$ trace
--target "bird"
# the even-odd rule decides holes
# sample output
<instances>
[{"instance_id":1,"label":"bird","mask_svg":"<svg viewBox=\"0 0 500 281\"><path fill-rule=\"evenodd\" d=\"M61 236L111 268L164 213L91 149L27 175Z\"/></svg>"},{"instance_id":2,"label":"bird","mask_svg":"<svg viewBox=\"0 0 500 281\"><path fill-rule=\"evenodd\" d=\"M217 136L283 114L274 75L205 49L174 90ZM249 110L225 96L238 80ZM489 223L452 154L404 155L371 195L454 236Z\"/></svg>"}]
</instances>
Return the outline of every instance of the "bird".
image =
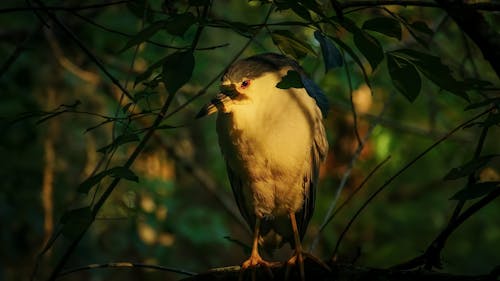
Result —
<instances>
[{"instance_id":1,"label":"bird","mask_svg":"<svg viewBox=\"0 0 500 281\"><path fill-rule=\"evenodd\" d=\"M314 210L320 165L325 160L328 150L328 143L323 122L328 111L328 103L326 97L295 60L284 55L273 53L262 53L235 62L227 68L221 79L220 93L199 111L197 119L217 112L216 127L219 145L225 161L229 180L240 213L253 231L251 256L241 264L241 270L263 266L269 268L276 264L265 260L259 254L259 246L272 250L289 243L294 251L293 255L286 263L291 266L298 264L301 278L305 280L303 260L305 255L301 243ZM284 77L293 74L298 74L302 87L277 87Z\"/></svg>"}]
</instances>

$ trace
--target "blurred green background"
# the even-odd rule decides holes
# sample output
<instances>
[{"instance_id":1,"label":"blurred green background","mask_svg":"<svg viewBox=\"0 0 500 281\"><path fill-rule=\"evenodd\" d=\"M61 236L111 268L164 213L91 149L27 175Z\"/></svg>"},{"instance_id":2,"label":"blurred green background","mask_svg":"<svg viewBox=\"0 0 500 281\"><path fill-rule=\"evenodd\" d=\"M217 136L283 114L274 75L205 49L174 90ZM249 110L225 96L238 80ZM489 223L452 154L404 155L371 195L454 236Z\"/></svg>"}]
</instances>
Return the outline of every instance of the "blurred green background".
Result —
<instances>
[{"instance_id":1,"label":"blurred green background","mask_svg":"<svg viewBox=\"0 0 500 281\"><path fill-rule=\"evenodd\" d=\"M76 191L82 181L106 167L122 166L138 143L131 140L107 155L97 151L129 131L140 136L151 124L168 95L161 82L156 87L133 82L152 65L176 50L146 42L124 48L134 35L157 20L188 11L197 16L202 8L193 1L137 1L89 9L52 10L57 16L106 68L135 98L134 104L111 82L74 40L41 10L3 11L13 7L29 7L25 2L6 0L0 4L0 56L3 66L0 79L0 111L2 133L0 143L0 225L0 280L27 280L35 266L37 255L54 232L61 230L60 218L66 211L93 204L113 178L106 177L86 194ZM194 120L197 111L217 93L217 81L202 95L163 122L166 129L158 130L131 167L140 182L121 181L64 267L73 268L89 264L122 261L163 265L199 273L213 267L239 264L248 256L237 240L249 245L251 238L236 209L217 142L214 117ZM464 111L468 101L440 89L423 76L421 93L412 104L396 90L389 75L385 59L374 71L354 46L351 34L342 29L329 31L354 49L369 73L373 95L351 55L344 55L347 66L325 71L320 48L311 28L281 23L305 21L291 10L272 11L267 23L243 51L241 57L269 51L279 52L268 31L286 29L311 46L317 55L309 54L299 61L326 94L332 106L325 122L331 151L322 170L315 213L304 242L308 249L317 234L345 173L351 172L337 205L355 189L375 166L390 155L390 159L324 230L313 253L322 258L329 258L341 231L368 196L408 162L448 131L479 113L481 109ZM368 206L347 234L340 248L339 259L373 267L389 267L421 254L448 222L457 201L448 199L465 186L466 178L449 181L442 180L450 170L471 160L482 128L474 126L457 132L402 174ZM372 8L353 11L345 16L360 26L369 19L394 13L410 22L421 21L433 31L422 37L428 47L422 46L404 27L401 41L374 32L385 52L409 47L438 57L451 68L456 79L472 78L489 81L498 87L498 78L478 49L442 10L433 8L389 6L388 10ZM254 31L243 25L262 24L271 5L258 2L215 0L209 13L212 25L203 30L197 47L206 49L194 51L195 67L191 79L175 96L169 113L192 98L223 70L248 42ZM453 273L484 274L499 264L500 234L500 202L496 200L472 217L451 236L443 252L444 271ZM67 275L59 280L134 280L179 279L183 275L153 270L96 269ZM41 279L47 278L73 236L64 232L41 258L37 275ZM181 37L160 29L148 39L168 46L190 46L199 24L192 24ZM349 78L352 83L352 96L357 114L357 128L361 137L369 136L351 171L350 163L358 145L351 108ZM481 181L499 181L500 160L493 159L476 174ZM499 129L494 125L488 133L482 154L498 153ZM79 1L43 1L50 7L78 7L92 4ZM484 93L469 91L470 100L475 103L499 94L497 90ZM498 14L487 12L486 17L491 26L499 26ZM285 260L292 252L286 247L271 259ZM152 72L143 82L156 83L161 67ZM50 115L66 109L73 112ZM335 15L330 7L325 14Z\"/></svg>"}]
</instances>

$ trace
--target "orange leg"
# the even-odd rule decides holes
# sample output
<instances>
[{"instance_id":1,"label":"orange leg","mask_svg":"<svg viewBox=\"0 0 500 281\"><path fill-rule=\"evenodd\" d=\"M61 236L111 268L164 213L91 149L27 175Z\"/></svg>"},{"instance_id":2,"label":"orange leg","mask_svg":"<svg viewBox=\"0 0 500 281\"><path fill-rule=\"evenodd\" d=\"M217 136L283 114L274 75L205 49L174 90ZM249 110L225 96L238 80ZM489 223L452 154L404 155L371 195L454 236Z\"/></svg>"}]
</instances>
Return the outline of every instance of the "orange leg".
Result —
<instances>
[{"instance_id":1,"label":"orange leg","mask_svg":"<svg viewBox=\"0 0 500 281\"><path fill-rule=\"evenodd\" d=\"M295 216L295 212L291 212L289 215L291 221L295 244L295 252L293 256L288 260L285 275L285 280L288 280L290 270L291 266L296 265L298 262L299 267L299 271L301 280L305 281L304 258L305 257L309 258L321 266L328 271L332 270L322 261L309 253L303 252L301 243L299 233Z\"/></svg>"},{"instance_id":2,"label":"orange leg","mask_svg":"<svg viewBox=\"0 0 500 281\"><path fill-rule=\"evenodd\" d=\"M265 267L270 275L272 275L271 267L279 265L279 263L275 263L266 261L261 257L258 251L258 242L260 227L261 219L256 217L256 222L255 224L252 248L251 254L249 258L242 263L239 279L241 281L243 277L243 273L246 269L251 268L252 270L252 280L255 280L255 268L261 266Z\"/></svg>"},{"instance_id":3,"label":"orange leg","mask_svg":"<svg viewBox=\"0 0 500 281\"><path fill-rule=\"evenodd\" d=\"M289 259L287 263L287 267L285 275L285 280L288 280L289 271L291 266L297 264L298 262L300 275L302 281L305 281L304 260L302 248L300 239L296 220L294 212L290 212L289 216L291 221L295 244L295 252L293 256Z\"/></svg>"}]
</instances>

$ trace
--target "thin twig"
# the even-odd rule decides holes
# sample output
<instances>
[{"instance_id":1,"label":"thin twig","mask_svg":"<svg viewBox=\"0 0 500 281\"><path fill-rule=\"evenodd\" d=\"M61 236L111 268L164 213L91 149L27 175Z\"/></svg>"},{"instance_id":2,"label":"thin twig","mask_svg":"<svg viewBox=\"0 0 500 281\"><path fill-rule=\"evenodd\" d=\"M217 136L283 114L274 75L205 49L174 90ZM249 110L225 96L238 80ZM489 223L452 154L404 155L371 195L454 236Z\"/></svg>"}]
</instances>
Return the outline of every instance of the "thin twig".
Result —
<instances>
[{"instance_id":1,"label":"thin twig","mask_svg":"<svg viewBox=\"0 0 500 281\"><path fill-rule=\"evenodd\" d=\"M324 227L319 230L319 232L322 232L324 228L329 222L333 220L333 219L350 201L364 186L373 175L385 164L390 160L391 156L390 155L387 157L373 168L370 172L363 180L357 188L352 192L349 195L344 202L337 207L330 217L328 217L324 226ZM333 254L336 255L336 253Z\"/></svg>"},{"instance_id":2,"label":"thin twig","mask_svg":"<svg viewBox=\"0 0 500 281\"><path fill-rule=\"evenodd\" d=\"M342 49L342 56L344 63L344 68L348 79L349 93L351 106L351 110L353 119L354 128L353 128L356 138L358 142L358 147L362 145L362 141L360 136L359 133L358 123L356 109L354 103L353 93L353 89L351 77L349 70L349 68L345 58L344 52ZM372 92L371 87L370 88L370 92Z\"/></svg>"},{"instance_id":3,"label":"thin twig","mask_svg":"<svg viewBox=\"0 0 500 281\"><path fill-rule=\"evenodd\" d=\"M51 6L29 7L17 7L0 9L0 13L23 12L40 11L44 11L48 10L53 11L77 11L91 9L99 9L105 7L116 5L124 4L132 1L129 0L125 1L121 1L113 2L83 6L72 6L74 7L68 6L67 7L61 6Z\"/></svg>"},{"instance_id":4,"label":"thin twig","mask_svg":"<svg viewBox=\"0 0 500 281\"><path fill-rule=\"evenodd\" d=\"M206 93L207 89L219 79L219 77L225 73L226 69L224 68L202 89L196 94L190 98L185 102L170 112L166 115L166 118L168 118L180 111L190 104L195 100ZM248 47L252 42L257 34L257 31L245 44L240 50L231 60L228 65L230 65L235 62ZM267 23L271 14L273 7L271 7L268 12L265 19L264 18L264 23Z\"/></svg>"},{"instance_id":5,"label":"thin twig","mask_svg":"<svg viewBox=\"0 0 500 281\"><path fill-rule=\"evenodd\" d=\"M19 57L26 49L26 45L31 39L33 37L38 34L38 33L42 28L43 27L42 23L39 23L25 38L20 44L18 44L12 53L6 60L2 65L0 68L0 78L2 77Z\"/></svg>"},{"instance_id":6,"label":"thin twig","mask_svg":"<svg viewBox=\"0 0 500 281\"><path fill-rule=\"evenodd\" d=\"M340 244L343 238L355 220L360 214L376 196L388 186L392 181L398 177L410 167L429 152L454 133L475 120L488 113L493 110L491 108L485 111L484 111L465 122L459 125L450 131L445 135L422 152L409 162L402 168L391 177L370 196L362 205L353 216L344 229L339 237L334 250L334 253L337 253ZM330 258L333 259L334 255Z\"/></svg>"},{"instance_id":7,"label":"thin twig","mask_svg":"<svg viewBox=\"0 0 500 281\"><path fill-rule=\"evenodd\" d=\"M76 12L70 11L70 13L81 19L86 22L108 32L126 37L131 38L135 36L134 34L130 34L117 30L112 29L96 22ZM148 39L143 41L159 47L170 49L179 50L185 50L190 48L190 46L174 46L156 42L152 40ZM200 47L196 48L197 51L212 50L214 49L226 47L230 45L228 42L223 44L215 45L214 46Z\"/></svg>"},{"instance_id":8,"label":"thin twig","mask_svg":"<svg viewBox=\"0 0 500 281\"><path fill-rule=\"evenodd\" d=\"M140 154L143 150L150 139L154 134L156 129L164 119L176 93L169 93L169 95L156 118L153 122L152 128L146 132L144 136L125 163L124 163L123 167L130 168ZM48 279L49 281L53 281L56 279L70 257L89 228L92 224L90 223L72 240L60 259L56 264ZM115 188L122 179L118 177L113 179L96 203L92 209L92 222L96 216ZM193 50L201 35L201 31L197 31L195 39L194 38L192 48ZM197 28L202 30L205 26L201 25ZM208 11L208 6L205 6L205 11ZM211 6L211 1L206 4ZM206 12L203 16L207 16ZM38 4L43 5L43 2Z\"/></svg>"},{"instance_id":9,"label":"thin twig","mask_svg":"<svg viewBox=\"0 0 500 281\"><path fill-rule=\"evenodd\" d=\"M113 263L99 264L91 264L84 266L79 267L66 270L60 273L58 277L59 278L73 273L90 270L108 268L124 268L128 269L141 268L151 269L170 272L176 273L189 276L193 276L197 274L197 273L192 272L181 269L156 265L146 264L141 263L123 262L111 262Z\"/></svg>"},{"instance_id":10,"label":"thin twig","mask_svg":"<svg viewBox=\"0 0 500 281\"><path fill-rule=\"evenodd\" d=\"M95 56L76 35L61 21L58 18L55 14L45 8L45 10L49 17L69 36L80 48L103 72L112 82L114 84L130 99L133 100L131 95L120 83L107 69L102 62L98 59L96 55ZM41 8L46 6L39 0L34 0Z\"/></svg>"},{"instance_id":11,"label":"thin twig","mask_svg":"<svg viewBox=\"0 0 500 281\"><path fill-rule=\"evenodd\" d=\"M327 212L320 227L320 229L315 237L311 246L311 252L316 247L319 242L320 235L330 221L338 200L342 191L347 183L353 168L356 162L364 148L364 145L371 135L374 129L378 124L377 122L373 122L369 127L366 134L363 139L359 142L356 150L351 158L349 165L347 169L344 173L338 188L337 189L334 197L331 202ZM383 115L387 107L387 105L390 101L390 99L385 103L383 108L379 114L379 118Z\"/></svg>"},{"instance_id":12,"label":"thin twig","mask_svg":"<svg viewBox=\"0 0 500 281\"><path fill-rule=\"evenodd\" d=\"M347 8L364 7L370 6L371 7L392 5L405 6L414 6L425 7L440 8L441 6L435 2L425 1L418 1L406 0L402 1L388 0L367 0L363 1L346 1L340 4L342 10ZM474 3L462 4L465 8L474 10L495 11L500 11L500 6L498 3L490 2L481 2L479 3Z\"/></svg>"}]
</instances>

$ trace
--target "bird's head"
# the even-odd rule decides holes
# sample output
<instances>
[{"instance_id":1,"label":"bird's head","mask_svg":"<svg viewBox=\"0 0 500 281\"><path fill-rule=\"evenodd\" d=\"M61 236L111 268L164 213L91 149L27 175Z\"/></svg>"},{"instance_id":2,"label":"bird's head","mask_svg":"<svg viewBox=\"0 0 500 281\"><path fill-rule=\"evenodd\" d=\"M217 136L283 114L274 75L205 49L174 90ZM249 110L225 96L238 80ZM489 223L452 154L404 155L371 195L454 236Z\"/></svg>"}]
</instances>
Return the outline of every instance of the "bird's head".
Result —
<instances>
[{"instance_id":1,"label":"bird's head","mask_svg":"<svg viewBox=\"0 0 500 281\"><path fill-rule=\"evenodd\" d=\"M266 99L266 95L270 94L270 92L276 89L276 85L286 71L283 69L301 69L296 62L284 56L271 53L267 53L254 56L238 61L230 66L222 77L220 89L220 93L199 111L196 117L199 118L217 112L230 113L235 105L239 105L259 102L259 100Z\"/></svg>"}]
</instances>

